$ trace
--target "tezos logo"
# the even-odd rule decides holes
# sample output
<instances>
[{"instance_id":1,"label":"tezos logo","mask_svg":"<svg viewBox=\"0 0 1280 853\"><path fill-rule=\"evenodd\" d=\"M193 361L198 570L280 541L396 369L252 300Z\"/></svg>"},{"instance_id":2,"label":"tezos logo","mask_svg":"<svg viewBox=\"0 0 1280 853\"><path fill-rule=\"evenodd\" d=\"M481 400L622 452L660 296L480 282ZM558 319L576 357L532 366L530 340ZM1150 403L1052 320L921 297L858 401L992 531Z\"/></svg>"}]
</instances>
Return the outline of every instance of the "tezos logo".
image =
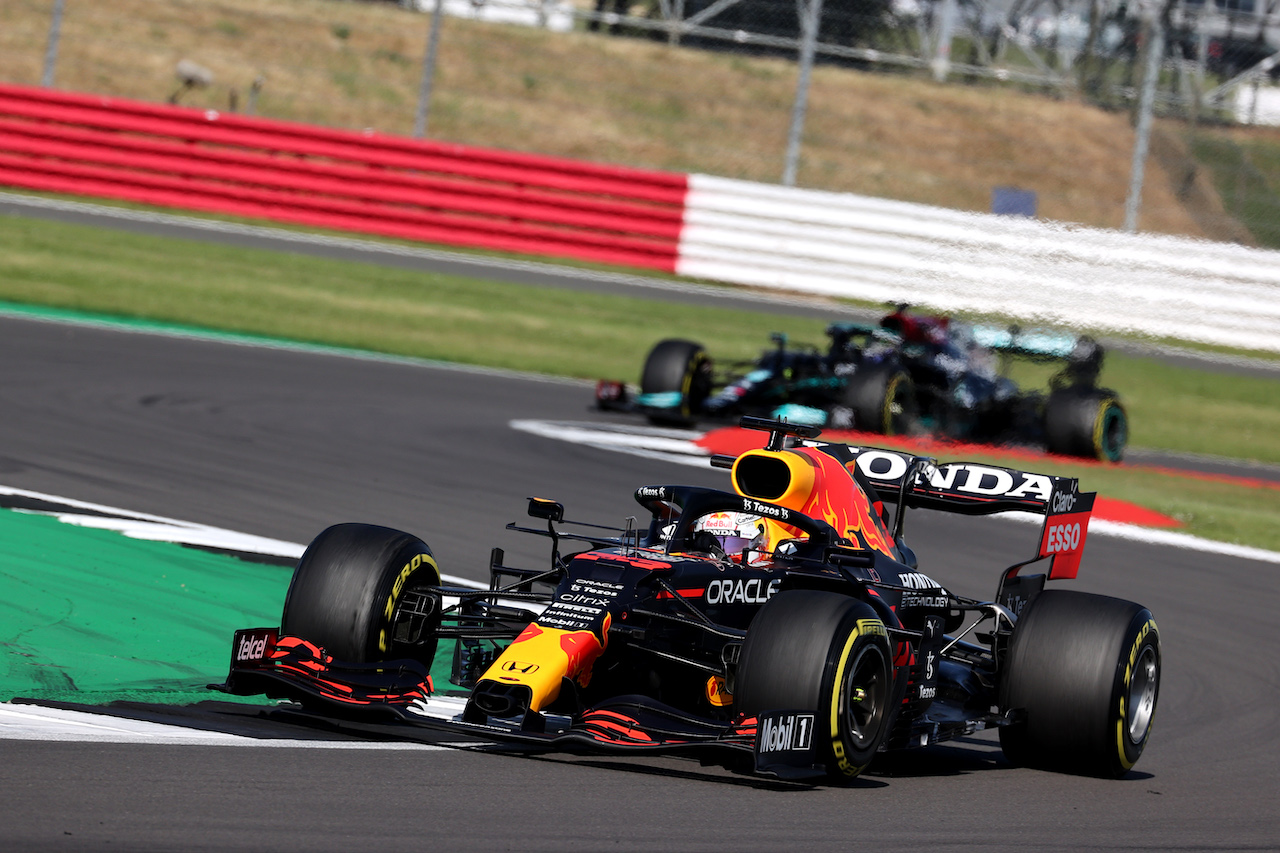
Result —
<instances>
[{"instance_id":1,"label":"tezos logo","mask_svg":"<svg viewBox=\"0 0 1280 853\"><path fill-rule=\"evenodd\" d=\"M789 516L786 510L776 506L760 503L750 499L744 498L743 503L743 511L759 515L763 515L779 519L787 519Z\"/></svg>"}]
</instances>

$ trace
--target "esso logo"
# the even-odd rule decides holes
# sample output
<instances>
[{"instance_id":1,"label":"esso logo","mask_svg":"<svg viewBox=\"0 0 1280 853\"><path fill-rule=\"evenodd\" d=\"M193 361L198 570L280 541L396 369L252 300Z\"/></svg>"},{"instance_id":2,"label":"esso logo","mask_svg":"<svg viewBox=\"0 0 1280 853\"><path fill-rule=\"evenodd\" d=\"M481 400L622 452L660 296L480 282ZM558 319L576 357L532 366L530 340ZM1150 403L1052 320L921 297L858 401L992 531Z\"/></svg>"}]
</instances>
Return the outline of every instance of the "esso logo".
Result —
<instances>
[{"instance_id":1,"label":"esso logo","mask_svg":"<svg viewBox=\"0 0 1280 853\"><path fill-rule=\"evenodd\" d=\"M1046 553L1050 554L1059 552L1074 551L1079 547L1081 535L1081 523L1055 524L1048 529L1047 536Z\"/></svg>"}]
</instances>

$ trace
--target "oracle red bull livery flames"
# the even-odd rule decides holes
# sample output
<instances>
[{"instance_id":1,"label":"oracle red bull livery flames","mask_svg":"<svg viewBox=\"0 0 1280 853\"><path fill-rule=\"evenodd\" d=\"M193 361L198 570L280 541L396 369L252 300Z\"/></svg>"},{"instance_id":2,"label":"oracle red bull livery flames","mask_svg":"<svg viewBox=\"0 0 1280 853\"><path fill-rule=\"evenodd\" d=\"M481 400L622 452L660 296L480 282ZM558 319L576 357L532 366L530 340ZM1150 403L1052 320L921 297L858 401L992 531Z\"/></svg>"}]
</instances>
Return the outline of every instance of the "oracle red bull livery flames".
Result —
<instances>
[{"instance_id":1,"label":"oracle red bull livery flames","mask_svg":"<svg viewBox=\"0 0 1280 853\"><path fill-rule=\"evenodd\" d=\"M533 497L527 511L547 527L507 527L550 538L551 566L541 569L507 566L500 548L491 553L489 589L444 585L430 547L413 535L368 524L335 524L312 541L295 570L278 627L236 631L225 692L290 699L301 713L424 726L506 743L577 752L658 752L688 755L738 771L792 778L852 779L881 751L925 746L996 726L1004 753L1014 764L1103 776L1123 776L1147 745L1159 690L1160 634L1147 608L1119 599L1044 587L1077 576L1094 498L1069 479L969 463L944 464L900 452L819 442L816 428L745 417L741 425L769 433L766 447L711 462L729 470L732 491L673 485L642 486L634 494L648 521L616 529L565 521L563 504ZM923 507L972 516L1018 510L1045 517L1034 556L998 572L992 601L958 597L920 568L904 537L906 510Z\"/></svg>"}]
</instances>

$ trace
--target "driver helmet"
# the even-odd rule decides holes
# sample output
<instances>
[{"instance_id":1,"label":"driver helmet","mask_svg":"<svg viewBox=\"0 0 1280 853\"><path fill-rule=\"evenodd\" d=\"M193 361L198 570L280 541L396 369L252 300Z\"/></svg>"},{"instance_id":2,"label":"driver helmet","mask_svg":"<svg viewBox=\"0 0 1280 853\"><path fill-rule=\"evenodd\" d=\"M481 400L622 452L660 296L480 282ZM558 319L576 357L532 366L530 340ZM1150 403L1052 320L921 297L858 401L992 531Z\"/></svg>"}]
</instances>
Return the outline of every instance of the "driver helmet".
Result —
<instances>
[{"instance_id":1,"label":"driver helmet","mask_svg":"<svg viewBox=\"0 0 1280 853\"><path fill-rule=\"evenodd\" d=\"M705 533L715 538L719 543L725 555L736 562L742 562L744 552L748 552L747 565L755 565L770 560L776 547L785 539L795 538L795 534L776 522L751 513L723 511L711 513L697 520L691 529L694 534Z\"/></svg>"}]
</instances>

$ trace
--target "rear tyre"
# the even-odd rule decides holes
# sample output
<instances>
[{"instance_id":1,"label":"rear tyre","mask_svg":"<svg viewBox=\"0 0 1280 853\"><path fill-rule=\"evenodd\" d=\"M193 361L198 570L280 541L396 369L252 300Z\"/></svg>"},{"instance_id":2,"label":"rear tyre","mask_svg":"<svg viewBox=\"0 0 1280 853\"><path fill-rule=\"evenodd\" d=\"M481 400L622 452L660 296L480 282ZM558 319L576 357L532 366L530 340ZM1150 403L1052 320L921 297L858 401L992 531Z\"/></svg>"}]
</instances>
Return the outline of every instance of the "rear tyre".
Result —
<instances>
[{"instance_id":1,"label":"rear tyre","mask_svg":"<svg viewBox=\"0 0 1280 853\"><path fill-rule=\"evenodd\" d=\"M1052 453L1097 459L1101 461L1118 462L1122 459L1128 438L1127 415L1117 396L1111 392L1096 388L1075 386L1053 390L1050 394L1045 409L1045 433L1047 450Z\"/></svg>"},{"instance_id":2,"label":"rear tyre","mask_svg":"<svg viewBox=\"0 0 1280 853\"><path fill-rule=\"evenodd\" d=\"M666 339L654 346L647 358L641 375L641 395L661 395L664 402L660 409L650 409L647 414L652 423L662 425L691 426L711 390L711 360L701 345L688 340Z\"/></svg>"},{"instance_id":3,"label":"rear tyre","mask_svg":"<svg viewBox=\"0 0 1280 853\"><path fill-rule=\"evenodd\" d=\"M1141 755L1150 735L1159 689L1161 658L1159 631L1150 612L1136 603L1110 597L1051 589L1036 596L1019 619L1011 643L1000 689L1000 708L1013 711L1018 722L1000 729L1000 742L1007 759L1016 765L1096 776L1118 778L1128 772Z\"/></svg>"},{"instance_id":4,"label":"rear tyre","mask_svg":"<svg viewBox=\"0 0 1280 853\"><path fill-rule=\"evenodd\" d=\"M890 728L893 693L893 657L886 628L868 604L836 593L808 590L793 590L776 594L754 617L742 647L735 685L735 709L753 716L769 710L812 709L817 713L816 737L830 777L838 780L854 778L869 764Z\"/></svg>"},{"instance_id":5,"label":"rear tyre","mask_svg":"<svg viewBox=\"0 0 1280 853\"><path fill-rule=\"evenodd\" d=\"M910 431L915 418L915 387L909 375L898 366L891 364L878 364L857 371L849 379L843 394L842 404L852 411L854 427L862 431L892 436L905 434Z\"/></svg>"},{"instance_id":6,"label":"rear tyre","mask_svg":"<svg viewBox=\"0 0 1280 853\"><path fill-rule=\"evenodd\" d=\"M418 538L398 530L366 524L346 523L327 528L309 545L296 568L284 604L280 632L318 644L337 660L359 664L409 656L430 665L435 652L438 617L418 621L418 637L396 636L394 628L407 592L441 583L439 569L428 546Z\"/></svg>"}]
</instances>

